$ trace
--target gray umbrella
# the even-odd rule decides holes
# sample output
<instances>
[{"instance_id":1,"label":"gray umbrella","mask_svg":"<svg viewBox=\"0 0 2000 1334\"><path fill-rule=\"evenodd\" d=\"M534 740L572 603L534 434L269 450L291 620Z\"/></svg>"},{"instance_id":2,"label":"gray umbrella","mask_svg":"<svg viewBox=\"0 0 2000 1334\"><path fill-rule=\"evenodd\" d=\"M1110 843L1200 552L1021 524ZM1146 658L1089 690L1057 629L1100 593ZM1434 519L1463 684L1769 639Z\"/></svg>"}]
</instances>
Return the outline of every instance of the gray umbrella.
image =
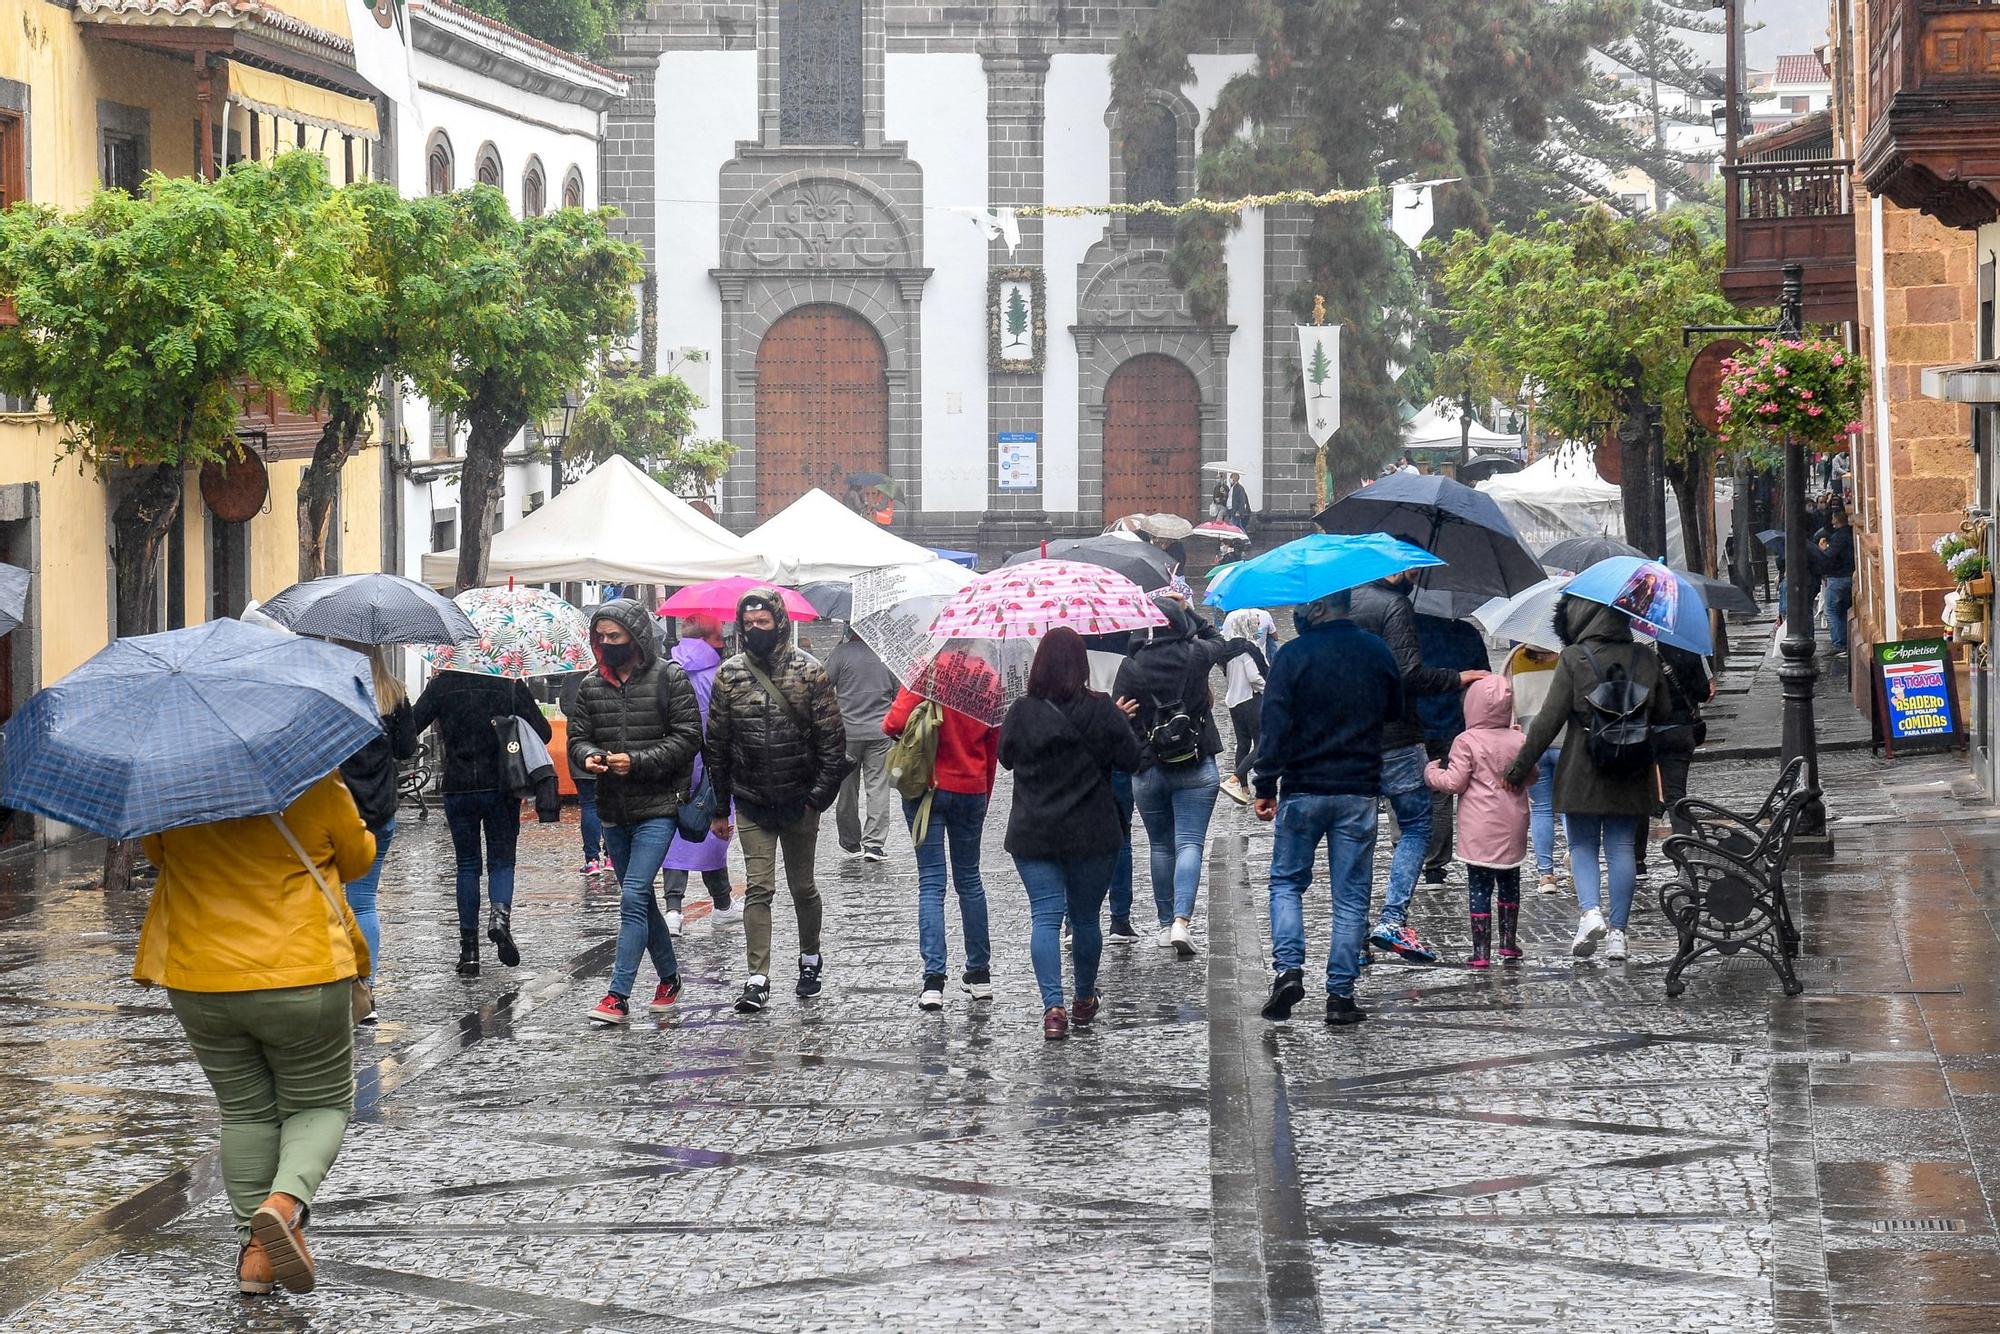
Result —
<instances>
[{"instance_id":1,"label":"gray umbrella","mask_svg":"<svg viewBox=\"0 0 2000 1334\"><path fill-rule=\"evenodd\" d=\"M1069 561L1099 566L1123 575L1148 593L1166 587L1172 580L1173 562L1165 551L1146 542L1110 535L1076 539L1057 539L1016 553L1005 562L1008 567L1040 559Z\"/></svg>"},{"instance_id":2,"label":"gray umbrella","mask_svg":"<svg viewBox=\"0 0 2000 1334\"><path fill-rule=\"evenodd\" d=\"M365 644L454 644L480 638L479 631L456 604L423 584L388 573L369 573L325 577L289 587L258 608L263 614L298 634Z\"/></svg>"},{"instance_id":3,"label":"gray umbrella","mask_svg":"<svg viewBox=\"0 0 2000 1334\"><path fill-rule=\"evenodd\" d=\"M12 565L0 563L0 636L9 633L21 623L26 614L26 605L33 576L31 571Z\"/></svg>"}]
</instances>

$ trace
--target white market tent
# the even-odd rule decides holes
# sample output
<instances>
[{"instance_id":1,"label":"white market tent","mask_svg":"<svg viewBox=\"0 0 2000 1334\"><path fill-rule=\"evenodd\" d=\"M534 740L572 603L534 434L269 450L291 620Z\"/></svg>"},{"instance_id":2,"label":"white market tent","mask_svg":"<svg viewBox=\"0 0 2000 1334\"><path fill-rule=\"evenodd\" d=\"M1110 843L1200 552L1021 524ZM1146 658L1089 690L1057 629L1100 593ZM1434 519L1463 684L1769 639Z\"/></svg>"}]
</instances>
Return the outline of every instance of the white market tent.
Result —
<instances>
[{"instance_id":1,"label":"white market tent","mask_svg":"<svg viewBox=\"0 0 2000 1334\"><path fill-rule=\"evenodd\" d=\"M1580 448L1563 448L1535 460L1517 473L1499 475L1478 483L1476 488L1494 499L1524 544L1537 555L1558 542L1571 537L1604 536L1624 541L1624 508L1621 488L1599 477L1591 451ZM1670 502L1667 507L1668 560L1681 561L1683 553L1678 506Z\"/></svg>"},{"instance_id":2,"label":"white market tent","mask_svg":"<svg viewBox=\"0 0 2000 1334\"><path fill-rule=\"evenodd\" d=\"M812 489L741 539L752 550L791 572L789 582L804 583L849 579L861 572L893 566L924 563L937 559L930 550L905 540L859 514L822 490Z\"/></svg>"},{"instance_id":3,"label":"white market tent","mask_svg":"<svg viewBox=\"0 0 2000 1334\"><path fill-rule=\"evenodd\" d=\"M632 462L615 455L526 517L493 537L487 568L488 583L502 583L510 577L522 583L589 582L628 584L688 585L731 576L783 580L790 573L752 550L746 543L662 487ZM426 554L421 565L424 581L435 586L450 586L456 577L457 551Z\"/></svg>"},{"instance_id":4,"label":"white market tent","mask_svg":"<svg viewBox=\"0 0 2000 1334\"><path fill-rule=\"evenodd\" d=\"M1406 450L1458 449L1461 442L1461 414L1458 406L1441 399L1431 402L1403 425L1403 445ZM1522 444L1520 436L1500 433L1485 427L1475 417L1471 424L1469 442L1472 449L1488 451L1518 449Z\"/></svg>"}]
</instances>

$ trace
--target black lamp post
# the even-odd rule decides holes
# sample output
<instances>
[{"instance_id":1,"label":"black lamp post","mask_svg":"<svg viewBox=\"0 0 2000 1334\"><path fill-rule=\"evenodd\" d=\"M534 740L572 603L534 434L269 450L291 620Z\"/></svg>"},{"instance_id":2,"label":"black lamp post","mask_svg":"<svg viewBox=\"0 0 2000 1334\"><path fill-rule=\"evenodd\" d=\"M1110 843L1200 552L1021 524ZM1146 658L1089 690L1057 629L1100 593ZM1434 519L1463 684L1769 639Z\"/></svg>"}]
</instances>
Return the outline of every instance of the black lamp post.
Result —
<instances>
[{"instance_id":1,"label":"black lamp post","mask_svg":"<svg viewBox=\"0 0 2000 1334\"><path fill-rule=\"evenodd\" d=\"M1779 647L1783 661L1778 669L1782 693L1782 757L1785 763L1804 757L1806 785L1815 790L1819 787L1814 695L1818 676L1813 639L1809 541L1805 518L1807 463L1803 443L1788 433L1783 443L1783 481L1785 500L1785 635ZM1775 337L1794 340L1802 335L1802 265L1785 265ZM1831 855L1823 803L1815 799L1803 814L1794 846L1810 855Z\"/></svg>"},{"instance_id":2,"label":"black lamp post","mask_svg":"<svg viewBox=\"0 0 2000 1334\"><path fill-rule=\"evenodd\" d=\"M565 389L559 403L538 421L538 431L548 448L551 469L550 490L551 497L560 493L564 483L563 448L580 402L577 392L573 389Z\"/></svg>"}]
</instances>

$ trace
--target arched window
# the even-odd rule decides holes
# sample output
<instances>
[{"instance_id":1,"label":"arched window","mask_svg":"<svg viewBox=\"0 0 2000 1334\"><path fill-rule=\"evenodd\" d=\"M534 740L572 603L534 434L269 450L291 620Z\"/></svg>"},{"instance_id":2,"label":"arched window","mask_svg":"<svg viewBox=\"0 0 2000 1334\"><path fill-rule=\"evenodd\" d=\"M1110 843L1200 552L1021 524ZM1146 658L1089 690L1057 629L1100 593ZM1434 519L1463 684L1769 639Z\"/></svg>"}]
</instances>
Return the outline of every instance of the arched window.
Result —
<instances>
[{"instance_id":1,"label":"arched window","mask_svg":"<svg viewBox=\"0 0 2000 1334\"><path fill-rule=\"evenodd\" d=\"M584 206L584 181L579 168L572 166L565 175L562 190L561 207L566 208L580 208Z\"/></svg>"},{"instance_id":2,"label":"arched window","mask_svg":"<svg viewBox=\"0 0 2000 1334\"><path fill-rule=\"evenodd\" d=\"M783 144L860 144L862 140L864 66L862 0L779 0L779 134Z\"/></svg>"},{"instance_id":3,"label":"arched window","mask_svg":"<svg viewBox=\"0 0 2000 1334\"><path fill-rule=\"evenodd\" d=\"M1169 107L1150 101L1130 110L1122 118L1121 154L1125 184L1125 201L1131 203L1158 201L1169 204L1179 203L1179 153L1177 120ZM1157 215L1131 214L1128 225L1130 231L1148 233L1171 232L1173 219Z\"/></svg>"},{"instance_id":4,"label":"arched window","mask_svg":"<svg viewBox=\"0 0 2000 1334\"><path fill-rule=\"evenodd\" d=\"M479 184L500 188L504 178L501 161L497 149L489 142L481 146L476 163L476 179Z\"/></svg>"},{"instance_id":5,"label":"arched window","mask_svg":"<svg viewBox=\"0 0 2000 1334\"><path fill-rule=\"evenodd\" d=\"M431 136L427 155L426 178L427 193L433 196L450 193L454 187L454 161L450 140L441 130Z\"/></svg>"},{"instance_id":6,"label":"arched window","mask_svg":"<svg viewBox=\"0 0 2000 1334\"><path fill-rule=\"evenodd\" d=\"M546 210L546 187L543 169L538 159L531 157L524 173L522 184L521 213L523 217L540 217Z\"/></svg>"}]
</instances>

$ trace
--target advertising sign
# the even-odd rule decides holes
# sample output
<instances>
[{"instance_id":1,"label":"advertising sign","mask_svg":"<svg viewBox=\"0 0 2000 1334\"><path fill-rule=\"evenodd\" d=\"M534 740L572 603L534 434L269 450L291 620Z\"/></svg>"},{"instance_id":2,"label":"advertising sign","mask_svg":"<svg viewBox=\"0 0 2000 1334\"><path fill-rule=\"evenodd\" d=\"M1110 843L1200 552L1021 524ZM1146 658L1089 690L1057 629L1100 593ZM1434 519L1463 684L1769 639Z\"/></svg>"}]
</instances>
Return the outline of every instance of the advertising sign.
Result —
<instances>
[{"instance_id":1,"label":"advertising sign","mask_svg":"<svg viewBox=\"0 0 2000 1334\"><path fill-rule=\"evenodd\" d=\"M1942 638L1882 642L1873 646L1872 660L1878 724L1885 752L1892 758L1897 753L1963 747L1965 740L1948 641Z\"/></svg>"},{"instance_id":2,"label":"advertising sign","mask_svg":"<svg viewBox=\"0 0 2000 1334\"><path fill-rule=\"evenodd\" d=\"M997 435L998 458L997 473L997 488L1002 491L1034 491L1038 485L1038 434L1031 432L1004 432Z\"/></svg>"}]
</instances>

